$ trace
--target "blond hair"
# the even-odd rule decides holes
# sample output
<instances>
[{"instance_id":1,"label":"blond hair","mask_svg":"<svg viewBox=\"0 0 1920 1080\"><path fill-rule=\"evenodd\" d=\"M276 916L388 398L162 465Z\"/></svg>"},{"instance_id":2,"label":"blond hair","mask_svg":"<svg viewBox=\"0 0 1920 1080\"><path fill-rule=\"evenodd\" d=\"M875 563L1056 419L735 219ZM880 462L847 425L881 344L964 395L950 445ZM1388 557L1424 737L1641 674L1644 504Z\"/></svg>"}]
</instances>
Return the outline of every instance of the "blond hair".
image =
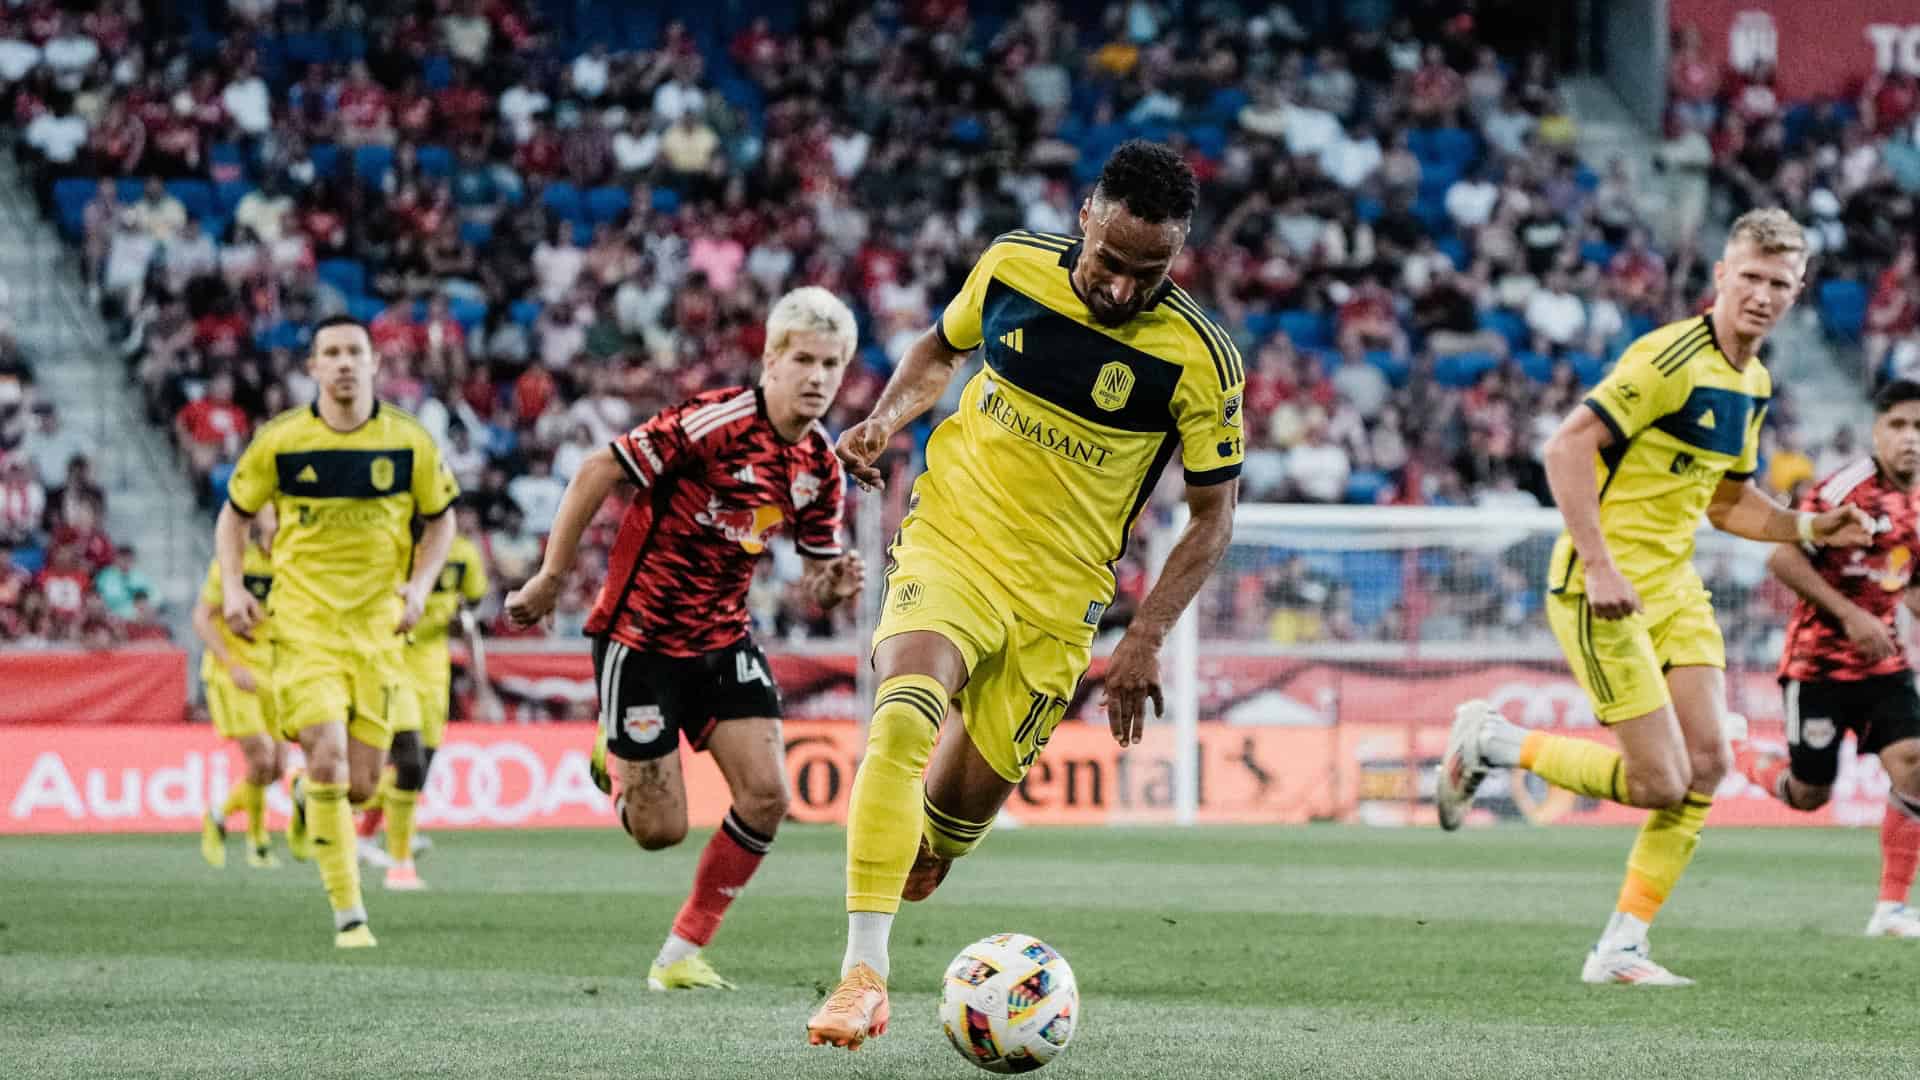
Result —
<instances>
[{"instance_id":1,"label":"blond hair","mask_svg":"<svg viewBox=\"0 0 1920 1080\"><path fill-rule=\"evenodd\" d=\"M796 333L822 332L832 335L844 344L842 359L850 358L857 344L857 327L853 313L845 303L828 290L817 286L805 286L788 292L773 305L767 318L765 356L770 359L780 354L787 346L789 339Z\"/></svg>"},{"instance_id":2,"label":"blond hair","mask_svg":"<svg viewBox=\"0 0 1920 1080\"><path fill-rule=\"evenodd\" d=\"M1744 241L1763 255L1798 255L1804 258L1809 250L1802 227L1783 209L1773 207L1748 211L1733 222L1727 238L1728 249Z\"/></svg>"}]
</instances>

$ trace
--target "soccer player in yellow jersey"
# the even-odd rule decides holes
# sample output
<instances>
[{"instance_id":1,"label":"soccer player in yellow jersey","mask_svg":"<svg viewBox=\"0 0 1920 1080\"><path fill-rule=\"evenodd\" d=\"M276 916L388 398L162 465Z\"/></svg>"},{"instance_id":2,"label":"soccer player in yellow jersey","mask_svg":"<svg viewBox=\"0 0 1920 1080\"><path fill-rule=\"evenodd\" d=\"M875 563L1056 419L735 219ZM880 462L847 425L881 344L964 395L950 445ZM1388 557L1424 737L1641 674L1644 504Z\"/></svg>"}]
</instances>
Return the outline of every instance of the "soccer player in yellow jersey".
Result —
<instances>
[{"instance_id":1,"label":"soccer player in yellow jersey","mask_svg":"<svg viewBox=\"0 0 1920 1080\"><path fill-rule=\"evenodd\" d=\"M395 728L393 764L386 770L374 805L368 808L360 832L367 844L381 821L386 825L385 852L377 861L385 864L385 888L401 892L425 888L413 862L414 812L430 770L432 759L443 740L449 713L451 693L450 633L456 622L467 640L481 694L485 694L483 648L476 623L461 603L476 604L485 597L489 586L482 554L470 539L456 531L449 553L430 594L422 618L407 637L405 650L407 689L418 702L414 715ZM363 858L376 854L363 849Z\"/></svg>"},{"instance_id":2,"label":"soccer player in yellow jersey","mask_svg":"<svg viewBox=\"0 0 1920 1080\"><path fill-rule=\"evenodd\" d=\"M1615 912L1583 965L1584 982L1663 986L1692 984L1650 960L1647 928L1693 855L1714 792L1730 764L1725 724L1724 648L1708 593L1690 560L1702 516L1729 533L1758 540L1855 547L1868 541L1873 526L1863 511L1849 505L1816 515L1782 508L1750 482L1772 381L1756 354L1767 333L1789 310L1803 286L1808 252L1801 228L1782 210L1748 212L1735 222L1713 274L1717 293L1710 313L1659 328L1631 344L1611 372L1562 424L1546 446L1547 477L1566 524L1550 561L1548 618L1574 675L1620 747L1518 728L1480 700L1459 706L1436 787L1440 824L1449 831L1460 826L1477 786L1490 768L1518 767L1579 794L1652 810L1632 850Z\"/></svg>"},{"instance_id":3,"label":"soccer player in yellow jersey","mask_svg":"<svg viewBox=\"0 0 1920 1080\"><path fill-rule=\"evenodd\" d=\"M201 672L209 712L216 733L240 747L247 771L218 812L208 812L202 821L201 852L206 861L217 868L226 866L226 818L245 810L248 865L257 869L277 866L266 828L264 796L285 768L285 747L272 720L267 649L263 638L250 641L238 636L221 620L223 593L218 558L210 562L206 579L191 616L193 629L204 645ZM266 508L251 525L242 567L244 587L261 603L267 603L272 585L272 571L268 554L260 543L261 535L271 531L271 508Z\"/></svg>"},{"instance_id":4,"label":"soccer player in yellow jersey","mask_svg":"<svg viewBox=\"0 0 1920 1080\"><path fill-rule=\"evenodd\" d=\"M809 1042L855 1048L887 1027L888 937L900 901L930 895L952 862L978 844L1064 714L1089 661L1094 632L1115 590L1112 569L1164 466L1179 450L1192 518L1114 653L1105 680L1110 732L1123 747L1140 738L1149 697L1161 707L1158 667L1160 644L1229 543L1242 454L1242 362L1230 341L1168 277L1198 200L1196 181L1179 154L1138 139L1115 149L1079 215L1082 237L1010 232L988 248L937 324L909 349L869 418L843 433L838 449L850 473L869 488L880 482L873 463L895 432L935 404L969 353L984 347L984 368L966 384L958 410L935 430L892 556L872 660L880 680L866 753L852 787L848 830L848 942L838 987L808 1022ZM935 744L943 720L956 704L960 718Z\"/></svg>"},{"instance_id":5,"label":"soccer player in yellow jersey","mask_svg":"<svg viewBox=\"0 0 1920 1080\"><path fill-rule=\"evenodd\" d=\"M283 734L299 739L308 774L296 787L290 844L309 840L332 908L338 947L373 946L360 887L349 802L364 803L375 793L394 727L404 727L417 702L404 686L403 636L419 622L455 534L450 508L459 489L429 433L414 418L374 397L373 381L378 361L363 323L334 316L317 325L307 368L320 389L313 406L287 411L259 429L236 465L216 528L225 620L235 633L251 638L266 609L243 587L246 521L271 502L279 525L270 551L274 580L267 637L272 656L274 712ZM417 546L409 524L417 514L428 522Z\"/></svg>"}]
</instances>

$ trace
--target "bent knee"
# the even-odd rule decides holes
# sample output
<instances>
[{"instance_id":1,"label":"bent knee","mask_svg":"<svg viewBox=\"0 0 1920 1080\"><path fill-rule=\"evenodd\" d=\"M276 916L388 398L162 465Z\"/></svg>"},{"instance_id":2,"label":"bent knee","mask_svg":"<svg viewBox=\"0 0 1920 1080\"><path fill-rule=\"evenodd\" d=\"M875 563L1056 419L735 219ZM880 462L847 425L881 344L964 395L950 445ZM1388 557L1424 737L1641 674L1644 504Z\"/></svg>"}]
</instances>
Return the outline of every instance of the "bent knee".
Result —
<instances>
[{"instance_id":1,"label":"bent knee","mask_svg":"<svg viewBox=\"0 0 1920 1080\"><path fill-rule=\"evenodd\" d=\"M1797 781L1790 781L1787 786L1788 805L1797 810L1806 811L1816 810L1827 804L1831 797L1832 788L1828 786L1816 786L1804 784Z\"/></svg>"},{"instance_id":2,"label":"bent knee","mask_svg":"<svg viewBox=\"0 0 1920 1080\"><path fill-rule=\"evenodd\" d=\"M685 818L665 818L647 813L641 809L629 808L623 818L623 825L638 846L645 850L656 851L676 846L684 840L688 829Z\"/></svg>"},{"instance_id":3,"label":"bent knee","mask_svg":"<svg viewBox=\"0 0 1920 1080\"><path fill-rule=\"evenodd\" d=\"M366 803L371 800L379 789L377 779L370 782L350 782L348 790L348 798L350 802L357 805Z\"/></svg>"},{"instance_id":4,"label":"bent knee","mask_svg":"<svg viewBox=\"0 0 1920 1080\"><path fill-rule=\"evenodd\" d=\"M1681 768L1651 768L1629 772L1627 782L1628 803L1636 807L1655 810L1666 809L1679 805L1687 794L1691 781L1688 771Z\"/></svg>"},{"instance_id":5,"label":"bent knee","mask_svg":"<svg viewBox=\"0 0 1920 1080\"><path fill-rule=\"evenodd\" d=\"M1732 767L1731 754L1724 743L1717 743L1713 747L1696 750L1690 753L1691 782L1690 787L1710 793L1717 788Z\"/></svg>"},{"instance_id":6,"label":"bent knee","mask_svg":"<svg viewBox=\"0 0 1920 1080\"><path fill-rule=\"evenodd\" d=\"M749 787L735 794L733 800L733 810L744 823L758 831L771 835L788 813L791 799L783 785Z\"/></svg>"}]
</instances>

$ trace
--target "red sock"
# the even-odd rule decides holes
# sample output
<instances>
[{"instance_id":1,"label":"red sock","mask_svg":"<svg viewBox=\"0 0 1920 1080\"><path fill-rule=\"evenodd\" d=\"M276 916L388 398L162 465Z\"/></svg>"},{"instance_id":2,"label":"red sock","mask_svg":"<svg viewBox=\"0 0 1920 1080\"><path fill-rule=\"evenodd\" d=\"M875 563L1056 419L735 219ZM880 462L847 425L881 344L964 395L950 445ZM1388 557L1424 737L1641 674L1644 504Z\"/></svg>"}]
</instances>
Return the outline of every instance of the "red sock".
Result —
<instances>
[{"instance_id":1,"label":"red sock","mask_svg":"<svg viewBox=\"0 0 1920 1080\"><path fill-rule=\"evenodd\" d=\"M1879 900L1905 904L1920 860L1920 815L1920 807L1904 800L1896 793L1890 793L1881 831L1882 873Z\"/></svg>"},{"instance_id":2,"label":"red sock","mask_svg":"<svg viewBox=\"0 0 1920 1080\"><path fill-rule=\"evenodd\" d=\"M1784 802L1785 798L1782 780L1790 765L1790 759L1784 755L1756 751L1747 742L1736 745L1734 758L1736 769L1770 796Z\"/></svg>"},{"instance_id":3,"label":"red sock","mask_svg":"<svg viewBox=\"0 0 1920 1080\"><path fill-rule=\"evenodd\" d=\"M736 812L730 809L722 824L702 852L691 891L673 924L673 934L702 947L710 942L731 903L753 874L771 846L772 838L756 832L741 821Z\"/></svg>"}]
</instances>

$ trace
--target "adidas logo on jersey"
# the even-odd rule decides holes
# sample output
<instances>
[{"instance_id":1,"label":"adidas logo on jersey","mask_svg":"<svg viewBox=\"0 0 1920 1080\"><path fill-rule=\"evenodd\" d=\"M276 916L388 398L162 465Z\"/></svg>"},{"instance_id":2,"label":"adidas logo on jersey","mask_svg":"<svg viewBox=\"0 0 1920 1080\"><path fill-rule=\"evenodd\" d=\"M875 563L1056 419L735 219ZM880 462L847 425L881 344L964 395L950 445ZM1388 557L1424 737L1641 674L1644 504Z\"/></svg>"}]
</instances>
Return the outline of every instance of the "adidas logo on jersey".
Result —
<instances>
[{"instance_id":1,"label":"adidas logo on jersey","mask_svg":"<svg viewBox=\"0 0 1920 1080\"><path fill-rule=\"evenodd\" d=\"M1016 329L1003 335L998 340L1002 344L1016 353L1023 352L1024 340L1024 329Z\"/></svg>"},{"instance_id":2,"label":"adidas logo on jersey","mask_svg":"<svg viewBox=\"0 0 1920 1080\"><path fill-rule=\"evenodd\" d=\"M1711 409L1706 409L1701 415L1698 422L1700 427L1705 430L1714 430L1716 425L1714 415Z\"/></svg>"},{"instance_id":3,"label":"adidas logo on jersey","mask_svg":"<svg viewBox=\"0 0 1920 1080\"><path fill-rule=\"evenodd\" d=\"M318 483L318 478L317 473L312 465L307 465L296 476L297 481L303 483Z\"/></svg>"},{"instance_id":4,"label":"adidas logo on jersey","mask_svg":"<svg viewBox=\"0 0 1920 1080\"><path fill-rule=\"evenodd\" d=\"M732 474L733 478L741 483L752 484L756 482L755 475L751 463L743 466Z\"/></svg>"}]
</instances>

